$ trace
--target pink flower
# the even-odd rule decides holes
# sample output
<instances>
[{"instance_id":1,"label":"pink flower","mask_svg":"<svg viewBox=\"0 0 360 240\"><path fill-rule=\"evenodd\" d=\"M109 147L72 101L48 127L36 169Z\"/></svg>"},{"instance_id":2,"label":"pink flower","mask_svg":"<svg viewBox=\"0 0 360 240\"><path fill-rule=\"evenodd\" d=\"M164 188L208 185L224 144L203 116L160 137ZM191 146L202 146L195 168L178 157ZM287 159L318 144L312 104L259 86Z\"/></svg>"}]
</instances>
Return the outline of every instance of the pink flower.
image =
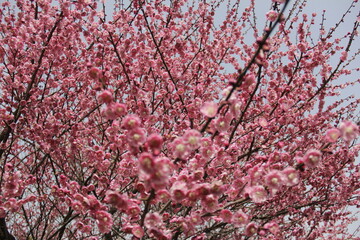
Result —
<instances>
[{"instance_id":1,"label":"pink flower","mask_svg":"<svg viewBox=\"0 0 360 240\"><path fill-rule=\"evenodd\" d=\"M151 229L156 229L160 228L163 224L162 218L161 217L159 213L155 212L156 213L148 213L145 217L144 224L146 228Z\"/></svg>"},{"instance_id":2,"label":"pink flower","mask_svg":"<svg viewBox=\"0 0 360 240\"><path fill-rule=\"evenodd\" d=\"M255 74L251 74L253 73L246 75L244 78L244 80L241 86L242 87L246 89L247 89L256 83L256 78Z\"/></svg>"},{"instance_id":3,"label":"pink flower","mask_svg":"<svg viewBox=\"0 0 360 240\"><path fill-rule=\"evenodd\" d=\"M293 101L288 99L289 98L283 97L279 99L280 108L285 111L288 111L293 104Z\"/></svg>"},{"instance_id":4,"label":"pink flower","mask_svg":"<svg viewBox=\"0 0 360 240\"><path fill-rule=\"evenodd\" d=\"M259 117L259 125L264 128L266 128L269 124L267 120L265 118L261 117L260 119Z\"/></svg>"},{"instance_id":5,"label":"pink flower","mask_svg":"<svg viewBox=\"0 0 360 240\"><path fill-rule=\"evenodd\" d=\"M197 210L196 212L192 212L191 215L188 216L187 219L192 225L199 225L203 223L203 220L201 216Z\"/></svg>"},{"instance_id":6,"label":"pink flower","mask_svg":"<svg viewBox=\"0 0 360 240\"><path fill-rule=\"evenodd\" d=\"M155 167L154 159L152 155L148 153L142 153L139 158L139 161L140 169L145 172L149 174L152 174L154 171L154 165Z\"/></svg>"},{"instance_id":7,"label":"pink flower","mask_svg":"<svg viewBox=\"0 0 360 240\"><path fill-rule=\"evenodd\" d=\"M98 99L100 103L104 103L108 104L112 102L113 98L112 99L112 94L109 90L105 90L98 95Z\"/></svg>"},{"instance_id":8,"label":"pink flower","mask_svg":"<svg viewBox=\"0 0 360 240\"><path fill-rule=\"evenodd\" d=\"M129 130L140 127L141 123L141 121L139 117L135 115L128 115L123 119L122 123L122 127L125 129Z\"/></svg>"},{"instance_id":9,"label":"pink flower","mask_svg":"<svg viewBox=\"0 0 360 240\"><path fill-rule=\"evenodd\" d=\"M222 209L220 212L220 217L223 221L227 223L231 223L233 215L231 211L227 209Z\"/></svg>"},{"instance_id":10,"label":"pink flower","mask_svg":"<svg viewBox=\"0 0 360 240\"><path fill-rule=\"evenodd\" d=\"M252 183L256 183L264 174L264 173L263 169L258 166L256 166L252 167L252 168L248 170L248 173L252 182Z\"/></svg>"},{"instance_id":11,"label":"pink flower","mask_svg":"<svg viewBox=\"0 0 360 240\"><path fill-rule=\"evenodd\" d=\"M348 52L347 51L343 51L341 54L340 60L342 61L346 61L348 54Z\"/></svg>"},{"instance_id":12,"label":"pink flower","mask_svg":"<svg viewBox=\"0 0 360 240\"><path fill-rule=\"evenodd\" d=\"M326 133L325 139L327 140L327 141L332 143L337 141L337 139L341 136L341 132L338 129L334 128L333 129L329 129Z\"/></svg>"},{"instance_id":13,"label":"pink flower","mask_svg":"<svg viewBox=\"0 0 360 240\"><path fill-rule=\"evenodd\" d=\"M349 121L345 121L341 123L340 124L339 128L342 135L342 137L345 141L349 142L355 139L359 134L359 127L355 124Z\"/></svg>"},{"instance_id":14,"label":"pink flower","mask_svg":"<svg viewBox=\"0 0 360 240\"><path fill-rule=\"evenodd\" d=\"M249 195L250 198L256 203L261 203L266 201L267 199L268 194L264 187L260 185L256 185L258 186L248 187L246 190L246 191Z\"/></svg>"},{"instance_id":15,"label":"pink flower","mask_svg":"<svg viewBox=\"0 0 360 240\"><path fill-rule=\"evenodd\" d=\"M273 234L277 234L279 232L279 228L278 224L274 222L269 222L271 223L266 223L264 226L264 228L268 230Z\"/></svg>"},{"instance_id":16,"label":"pink flower","mask_svg":"<svg viewBox=\"0 0 360 240\"><path fill-rule=\"evenodd\" d=\"M134 147L138 147L142 145L145 142L146 138L146 131L142 128L135 128L128 132L127 137L128 142L130 146Z\"/></svg>"},{"instance_id":17,"label":"pink flower","mask_svg":"<svg viewBox=\"0 0 360 240\"><path fill-rule=\"evenodd\" d=\"M322 155L320 151L312 149L308 151L307 151L303 159L304 164L308 167L310 168L314 168L315 167L319 164L321 156Z\"/></svg>"},{"instance_id":18,"label":"pink flower","mask_svg":"<svg viewBox=\"0 0 360 240\"><path fill-rule=\"evenodd\" d=\"M215 180L217 181L214 181L210 184L209 189L210 193L215 195L216 196L220 196L224 191L225 185L219 180Z\"/></svg>"},{"instance_id":19,"label":"pink flower","mask_svg":"<svg viewBox=\"0 0 360 240\"><path fill-rule=\"evenodd\" d=\"M115 103L111 105L112 110L115 116L116 115L117 117L121 117L125 115L127 111L127 108L125 104L119 103Z\"/></svg>"},{"instance_id":20,"label":"pink flower","mask_svg":"<svg viewBox=\"0 0 360 240\"><path fill-rule=\"evenodd\" d=\"M266 17L269 21L273 22L277 19L278 15L278 13L276 11L272 10L270 10L270 11L266 13Z\"/></svg>"},{"instance_id":21,"label":"pink flower","mask_svg":"<svg viewBox=\"0 0 360 240\"><path fill-rule=\"evenodd\" d=\"M128 209L125 209L126 214L130 216L133 220L139 219L140 214L141 210L139 206L136 204L132 203L126 208Z\"/></svg>"},{"instance_id":22,"label":"pink flower","mask_svg":"<svg viewBox=\"0 0 360 240\"><path fill-rule=\"evenodd\" d=\"M94 213L94 217L97 221L98 219L98 226L101 233L106 233L110 232L111 228L112 228L113 220L111 214L105 211L97 211Z\"/></svg>"},{"instance_id":23,"label":"pink flower","mask_svg":"<svg viewBox=\"0 0 360 240\"><path fill-rule=\"evenodd\" d=\"M191 129L193 130L187 130L184 135L183 137L184 141L189 149L193 150L199 147L200 144L201 134L199 131L195 130Z\"/></svg>"},{"instance_id":24,"label":"pink flower","mask_svg":"<svg viewBox=\"0 0 360 240\"><path fill-rule=\"evenodd\" d=\"M285 168L282 172L285 181L285 185L289 186L293 186L299 183L299 175L297 171L293 168L291 167L287 167L289 168Z\"/></svg>"},{"instance_id":25,"label":"pink flower","mask_svg":"<svg viewBox=\"0 0 360 240\"><path fill-rule=\"evenodd\" d=\"M100 69L96 68L97 67L93 67L88 71L88 74L92 79L96 79L100 77L101 73Z\"/></svg>"},{"instance_id":26,"label":"pink flower","mask_svg":"<svg viewBox=\"0 0 360 240\"><path fill-rule=\"evenodd\" d=\"M172 167L171 163L169 159L165 157L161 157L163 158L156 158L155 160L154 171L150 178L150 182L151 186L155 189L160 189L165 188L168 184L169 177L172 171Z\"/></svg>"},{"instance_id":27,"label":"pink flower","mask_svg":"<svg viewBox=\"0 0 360 240\"><path fill-rule=\"evenodd\" d=\"M107 191L106 194L106 196L104 200L105 202L110 204L114 206L118 209L122 209L123 210L127 209L128 205L128 197L124 195L114 191Z\"/></svg>"},{"instance_id":28,"label":"pink flower","mask_svg":"<svg viewBox=\"0 0 360 240\"><path fill-rule=\"evenodd\" d=\"M110 120L114 120L119 117L122 117L126 112L126 107L124 104L118 103L111 103L107 105L108 106L103 110L104 117Z\"/></svg>"},{"instance_id":29,"label":"pink flower","mask_svg":"<svg viewBox=\"0 0 360 240\"><path fill-rule=\"evenodd\" d=\"M144 231L142 227L137 224L134 226L133 227L131 231L134 236L140 239L144 236Z\"/></svg>"},{"instance_id":30,"label":"pink flower","mask_svg":"<svg viewBox=\"0 0 360 240\"><path fill-rule=\"evenodd\" d=\"M231 119L223 116L219 117L215 122L215 126L217 130L217 131L222 132L226 132L230 127L230 123Z\"/></svg>"},{"instance_id":31,"label":"pink flower","mask_svg":"<svg viewBox=\"0 0 360 240\"><path fill-rule=\"evenodd\" d=\"M173 153L174 157L182 159L186 158L189 153L188 148L185 141L181 138L179 137L174 140L171 145L172 145L171 150Z\"/></svg>"},{"instance_id":32,"label":"pink flower","mask_svg":"<svg viewBox=\"0 0 360 240\"><path fill-rule=\"evenodd\" d=\"M233 102L230 107L231 113L236 116L239 114L240 114L241 110L241 106L242 106L241 102Z\"/></svg>"},{"instance_id":33,"label":"pink flower","mask_svg":"<svg viewBox=\"0 0 360 240\"><path fill-rule=\"evenodd\" d=\"M159 201L164 203L168 201L170 198L170 194L166 189L162 189L156 192L156 197Z\"/></svg>"},{"instance_id":34,"label":"pink flower","mask_svg":"<svg viewBox=\"0 0 360 240\"><path fill-rule=\"evenodd\" d=\"M213 194L209 194L203 198L201 202L204 209L208 212L213 212L217 210L218 208L218 200Z\"/></svg>"},{"instance_id":35,"label":"pink flower","mask_svg":"<svg viewBox=\"0 0 360 240\"><path fill-rule=\"evenodd\" d=\"M232 218L232 222L235 226L240 227L244 226L248 223L249 219L248 215L243 212L242 210L238 210L237 212L233 214Z\"/></svg>"},{"instance_id":36,"label":"pink flower","mask_svg":"<svg viewBox=\"0 0 360 240\"><path fill-rule=\"evenodd\" d=\"M218 108L218 104L217 104L213 102L205 102L203 106L201 107L200 112L205 116L211 118L215 117L217 113Z\"/></svg>"},{"instance_id":37,"label":"pink flower","mask_svg":"<svg viewBox=\"0 0 360 240\"><path fill-rule=\"evenodd\" d=\"M83 205L87 207L89 209L93 211L95 211L99 209L100 209L101 205L99 201L96 197L92 195L88 195L88 196L84 198Z\"/></svg>"},{"instance_id":38,"label":"pink flower","mask_svg":"<svg viewBox=\"0 0 360 240\"><path fill-rule=\"evenodd\" d=\"M183 200L185 198L187 194L187 190L188 190L185 182L175 182L171 188L170 191L172 198L175 202L179 202Z\"/></svg>"},{"instance_id":39,"label":"pink flower","mask_svg":"<svg viewBox=\"0 0 360 240\"><path fill-rule=\"evenodd\" d=\"M171 235L172 236L170 231L168 230L161 229L157 228L158 229L153 228L151 229L149 230L151 231L148 231L150 239L166 240L171 239Z\"/></svg>"},{"instance_id":40,"label":"pink flower","mask_svg":"<svg viewBox=\"0 0 360 240\"><path fill-rule=\"evenodd\" d=\"M156 156L157 155L159 154L163 143L163 139L161 135L157 134L152 134L148 137L147 142L147 144Z\"/></svg>"},{"instance_id":41,"label":"pink flower","mask_svg":"<svg viewBox=\"0 0 360 240\"><path fill-rule=\"evenodd\" d=\"M187 199L191 201L196 201L201 197L200 192L198 188L194 188L190 190L187 193Z\"/></svg>"},{"instance_id":42,"label":"pink flower","mask_svg":"<svg viewBox=\"0 0 360 240\"><path fill-rule=\"evenodd\" d=\"M246 236L250 236L254 235L257 231L258 227L256 223L252 222L248 224L245 229L245 234Z\"/></svg>"},{"instance_id":43,"label":"pink flower","mask_svg":"<svg viewBox=\"0 0 360 240\"><path fill-rule=\"evenodd\" d=\"M212 140L208 138L203 138L201 142L201 146L200 151L202 157L206 159L213 157L215 149L214 149Z\"/></svg>"},{"instance_id":44,"label":"pink flower","mask_svg":"<svg viewBox=\"0 0 360 240\"><path fill-rule=\"evenodd\" d=\"M265 184L270 188L275 189L279 189L283 184L283 177L281 173L277 170L272 170L264 177L265 181Z\"/></svg>"}]
</instances>

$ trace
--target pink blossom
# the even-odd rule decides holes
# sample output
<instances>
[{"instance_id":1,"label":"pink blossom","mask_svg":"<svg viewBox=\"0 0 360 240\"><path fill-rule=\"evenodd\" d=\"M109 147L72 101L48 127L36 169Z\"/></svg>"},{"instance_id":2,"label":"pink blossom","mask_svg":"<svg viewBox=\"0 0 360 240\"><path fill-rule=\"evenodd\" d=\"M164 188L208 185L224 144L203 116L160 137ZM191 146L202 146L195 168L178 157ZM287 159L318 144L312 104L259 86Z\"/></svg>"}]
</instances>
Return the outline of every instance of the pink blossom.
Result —
<instances>
[{"instance_id":1,"label":"pink blossom","mask_svg":"<svg viewBox=\"0 0 360 240\"><path fill-rule=\"evenodd\" d=\"M96 197L92 195L87 195L89 196L85 197L84 196L83 205L86 207L90 210L95 211L101 208L101 205L99 201Z\"/></svg>"},{"instance_id":2,"label":"pink blossom","mask_svg":"<svg viewBox=\"0 0 360 240\"><path fill-rule=\"evenodd\" d=\"M252 182L252 183L256 183L264 174L264 170L258 166L254 166L254 167L248 170L248 173Z\"/></svg>"},{"instance_id":3,"label":"pink blossom","mask_svg":"<svg viewBox=\"0 0 360 240\"><path fill-rule=\"evenodd\" d=\"M215 121L215 125L216 129L220 132L226 132L230 127L230 121L232 120L226 117L222 116L220 117Z\"/></svg>"},{"instance_id":4,"label":"pink blossom","mask_svg":"<svg viewBox=\"0 0 360 240\"><path fill-rule=\"evenodd\" d=\"M127 111L127 108L125 104L119 103L115 103L111 105L113 113L118 117L121 117L125 115Z\"/></svg>"},{"instance_id":5,"label":"pink blossom","mask_svg":"<svg viewBox=\"0 0 360 240\"><path fill-rule=\"evenodd\" d=\"M340 123L339 129L342 135L342 137L345 141L349 142L355 139L359 134L359 127L355 124L349 121L342 121L344 122Z\"/></svg>"},{"instance_id":6,"label":"pink blossom","mask_svg":"<svg viewBox=\"0 0 360 240\"><path fill-rule=\"evenodd\" d=\"M184 141L189 149L193 150L199 147L200 143L200 141L201 135L199 131L195 130L191 129L193 130L188 130L185 132L183 137Z\"/></svg>"},{"instance_id":7,"label":"pink blossom","mask_svg":"<svg viewBox=\"0 0 360 240\"><path fill-rule=\"evenodd\" d=\"M106 196L104 200L106 202L113 205L114 206L118 209L122 209L123 210L127 209L128 205L128 200L127 196L119 193L115 191L107 191L106 194Z\"/></svg>"},{"instance_id":8,"label":"pink blossom","mask_svg":"<svg viewBox=\"0 0 360 240\"><path fill-rule=\"evenodd\" d=\"M217 210L218 208L218 200L213 194L209 194L203 198L201 202L204 209L208 212L213 212Z\"/></svg>"},{"instance_id":9,"label":"pink blossom","mask_svg":"<svg viewBox=\"0 0 360 240\"><path fill-rule=\"evenodd\" d=\"M233 214L232 218L232 222L235 226L240 227L244 226L249 222L249 218L247 214L246 214L241 210L239 210Z\"/></svg>"},{"instance_id":10,"label":"pink blossom","mask_svg":"<svg viewBox=\"0 0 360 240\"><path fill-rule=\"evenodd\" d=\"M219 196L224 192L224 188L227 187L219 180L215 180L217 181L213 181L209 186L209 191L210 193L216 195L214 196Z\"/></svg>"},{"instance_id":11,"label":"pink blossom","mask_svg":"<svg viewBox=\"0 0 360 240\"><path fill-rule=\"evenodd\" d=\"M220 217L223 221L227 223L231 223L233 215L231 211L227 209L222 209L220 212Z\"/></svg>"},{"instance_id":12,"label":"pink blossom","mask_svg":"<svg viewBox=\"0 0 360 240\"><path fill-rule=\"evenodd\" d=\"M246 75L244 78L243 82L241 86L242 87L246 89L250 88L252 86L256 83L256 78L255 74L251 73L251 74Z\"/></svg>"},{"instance_id":13,"label":"pink blossom","mask_svg":"<svg viewBox=\"0 0 360 240\"><path fill-rule=\"evenodd\" d=\"M270 10L270 11L266 13L266 16L269 21L273 22L277 19L278 15L278 13L276 11L272 10Z\"/></svg>"},{"instance_id":14,"label":"pink blossom","mask_svg":"<svg viewBox=\"0 0 360 240\"><path fill-rule=\"evenodd\" d=\"M268 230L273 234L277 234L279 231L279 227L277 223L273 222L268 222L270 223L266 223L264 226L264 228Z\"/></svg>"},{"instance_id":15,"label":"pink blossom","mask_svg":"<svg viewBox=\"0 0 360 240\"><path fill-rule=\"evenodd\" d=\"M113 99L112 94L109 90L105 90L99 94L98 97L99 102L102 103L110 104L111 103Z\"/></svg>"},{"instance_id":16,"label":"pink blossom","mask_svg":"<svg viewBox=\"0 0 360 240\"><path fill-rule=\"evenodd\" d=\"M285 111L288 111L293 104L293 101L288 99L284 97L283 97L281 98L280 98L278 102L279 102L281 109Z\"/></svg>"},{"instance_id":17,"label":"pink blossom","mask_svg":"<svg viewBox=\"0 0 360 240\"><path fill-rule=\"evenodd\" d=\"M155 162L153 174L150 177L149 182L150 180L150 184L155 190L165 188L168 184L169 177L172 171L172 163L171 163L169 158L164 157L160 157L155 159Z\"/></svg>"},{"instance_id":18,"label":"pink blossom","mask_svg":"<svg viewBox=\"0 0 360 240\"><path fill-rule=\"evenodd\" d=\"M93 79L97 79L99 78L101 74L101 70L95 67L92 67L88 72L89 76Z\"/></svg>"},{"instance_id":19,"label":"pink blossom","mask_svg":"<svg viewBox=\"0 0 360 240\"><path fill-rule=\"evenodd\" d=\"M149 174L151 174L153 173L155 169L154 168L155 164L154 159L152 155L148 153L142 153L139 158L139 161L140 169Z\"/></svg>"},{"instance_id":20,"label":"pink blossom","mask_svg":"<svg viewBox=\"0 0 360 240\"><path fill-rule=\"evenodd\" d=\"M157 229L162 227L163 223L162 219L159 213L155 212L153 213L148 213L145 217L144 224L146 228L151 229Z\"/></svg>"},{"instance_id":21,"label":"pink blossom","mask_svg":"<svg viewBox=\"0 0 360 240\"><path fill-rule=\"evenodd\" d=\"M23 182L21 179L20 171L19 173L17 170L17 172L5 174L5 182L4 187L5 191L3 194L8 197L15 197L21 195L21 193L23 190L23 188L21 186Z\"/></svg>"},{"instance_id":22,"label":"pink blossom","mask_svg":"<svg viewBox=\"0 0 360 240\"><path fill-rule=\"evenodd\" d=\"M97 221L98 219L98 226L101 233L106 233L110 232L112 227L113 221L111 214L105 211L97 211L94 213L94 217Z\"/></svg>"},{"instance_id":23,"label":"pink blossom","mask_svg":"<svg viewBox=\"0 0 360 240\"><path fill-rule=\"evenodd\" d=\"M145 142L146 138L146 131L142 128L135 128L133 129L127 133L127 139L130 146L134 147L138 147L142 145Z\"/></svg>"},{"instance_id":24,"label":"pink blossom","mask_svg":"<svg viewBox=\"0 0 360 240\"><path fill-rule=\"evenodd\" d=\"M334 128L333 129L329 129L326 133L326 137L325 138L328 142L332 142L332 143L337 141L337 139L341 136L341 132L338 129Z\"/></svg>"},{"instance_id":25,"label":"pink blossom","mask_svg":"<svg viewBox=\"0 0 360 240\"><path fill-rule=\"evenodd\" d=\"M8 210L12 212L16 212L20 209L21 205L22 205L20 201L19 201L14 198L9 198L8 200L3 203L3 207Z\"/></svg>"},{"instance_id":26,"label":"pink blossom","mask_svg":"<svg viewBox=\"0 0 360 240\"><path fill-rule=\"evenodd\" d=\"M201 197L200 192L198 188L193 188L187 192L187 199L189 199L191 201L196 201Z\"/></svg>"},{"instance_id":27,"label":"pink blossom","mask_svg":"<svg viewBox=\"0 0 360 240\"><path fill-rule=\"evenodd\" d=\"M297 171L293 168L292 167L288 167L283 170L282 173L284 177L285 181L284 180L285 185L289 186L293 186L299 183L299 175Z\"/></svg>"},{"instance_id":28,"label":"pink blossom","mask_svg":"<svg viewBox=\"0 0 360 240\"><path fill-rule=\"evenodd\" d=\"M213 157L214 153L215 150L211 139L207 138L203 138L201 142L201 146L200 151L202 157L206 159Z\"/></svg>"},{"instance_id":29,"label":"pink blossom","mask_svg":"<svg viewBox=\"0 0 360 240\"><path fill-rule=\"evenodd\" d=\"M303 159L304 164L308 167L311 168L312 168L316 167L319 163L322 155L320 151L313 149L307 151Z\"/></svg>"},{"instance_id":30,"label":"pink blossom","mask_svg":"<svg viewBox=\"0 0 360 240\"><path fill-rule=\"evenodd\" d=\"M139 117L135 115L128 115L123 119L122 123L122 127L128 130L134 129L140 127L141 123L141 121Z\"/></svg>"},{"instance_id":31,"label":"pink blossom","mask_svg":"<svg viewBox=\"0 0 360 240\"><path fill-rule=\"evenodd\" d=\"M189 153L188 147L186 143L183 138L177 137L172 143L172 149L171 147L174 157L182 159L184 159Z\"/></svg>"},{"instance_id":32,"label":"pink blossom","mask_svg":"<svg viewBox=\"0 0 360 240\"><path fill-rule=\"evenodd\" d=\"M179 202L183 200L186 196L187 194L187 187L185 182L175 182L171 188L170 191L172 198L175 202Z\"/></svg>"},{"instance_id":33,"label":"pink blossom","mask_svg":"<svg viewBox=\"0 0 360 240\"><path fill-rule=\"evenodd\" d=\"M128 215L133 217L134 218L138 218L141 211L140 207L136 204L135 203L131 203L126 207L128 208L124 209L125 211Z\"/></svg>"},{"instance_id":34,"label":"pink blossom","mask_svg":"<svg viewBox=\"0 0 360 240\"><path fill-rule=\"evenodd\" d=\"M156 193L156 196L159 201L165 203L163 202L167 202L170 198L170 193L165 189L160 189L162 190L158 190Z\"/></svg>"},{"instance_id":35,"label":"pink blossom","mask_svg":"<svg viewBox=\"0 0 360 240\"><path fill-rule=\"evenodd\" d=\"M247 236L251 236L255 234L256 232L257 234L258 227L256 223L252 222L248 224L245 229L245 235Z\"/></svg>"},{"instance_id":36,"label":"pink blossom","mask_svg":"<svg viewBox=\"0 0 360 240\"><path fill-rule=\"evenodd\" d=\"M260 185L255 185L257 186L249 187L246 190L246 191L249 195L250 198L256 203L261 203L267 200L268 193L267 192L264 187Z\"/></svg>"},{"instance_id":37,"label":"pink blossom","mask_svg":"<svg viewBox=\"0 0 360 240\"><path fill-rule=\"evenodd\" d=\"M297 45L299 50L301 51L299 52L305 53L307 49L307 46L302 42Z\"/></svg>"},{"instance_id":38,"label":"pink blossom","mask_svg":"<svg viewBox=\"0 0 360 240\"><path fill-rule=\"evenodd\" d=\"M342 90L357 87L359 67L354 65L360 57L354 48L358 39L357 25L342 35L340 27L329 28L321 21L329 17L328 13L306 16L305 1L311 9L311 1L270 0L264 3L253 0L243 9L239 0L219 0L197 1L186 0L112 1L116 5L106 7L116 11L104 11L102 1L80 0L3 0L0 9L0 123L0 216L3 226L18 239L27 239L30 235L68 239L99 240L103 238L146 239L266 239L271 240L289 238L297 239L352 238L345 225L352 221L345 208L358 203L359 166L356 161L359 151L358 97L344 96ZM260 20L255 2L267 5L266 18ZM346 8L339 16L345 26L351 15ZM333 103L332 96L339 96Z\"/></svg>"},{"instance_id":39,"label":"pink blossom","mask_svg":"<svg viewBox=\"0 0 360 240\"><path fill-rule=\"evenodd\" d=\"M159 154L163 143L163 139L161 135L157 134L152 134L148 137L147 142L147 144L153 152L153 154L157 155Z\"/></svg>"},{"instance_id":40,"label":"pink blossom","mask_svg":"<svg viewBox=\"0 0 360 240\"><path fill-rule=\"evenodd\" d=\"M346 61L348 54L348 52L347 51L343 51L341 54L340 60L342 61Z\"/></svg>"},{"instance_id":41,"label":"pink blossom","mask_svg":"<svg viewBox=\"0 0 360 240\"><path fill-rule=\"evenodd\" d=\"M201 107L200 112L205 116L211 118L215 117L217 113L218 108L218 104L217 104L214 102L205 102L203 106Z\"/></svg>"},{"instance_id":42,"label":"pink blossom","mask_svg":"<svg viewBox=\"0 0 360 240\"><path fill-rule=\"evenodd\" d=\"M144 236L144 231L142 227L137 224L134 226L133 227L131 231L134 236L140 239Z\"/></svg>"},{"instance_id":43,"label":"pink blossom","mask_svg":"<svg viewBox=\"0 0 360 240\"><path fill-rule=\"evenodd\" d=\"M157 228L156 230L156 228L152 228L152 229L149 230L151 231L148 231L150 238L153 239L166 240L171 239L172 234L171 233L169 230L161 229Z\"/></svg>"},{"instance_id":44,"label":"pink blossom","mask_svg":"<svg viewBox=\"0 0 360 240\"><path fill-rule=\"evenodd\" d=\"M259 118L259 125L264 128L265 128L270 124L268 122L265 118L261 117L263 118Z\"/></svg>"},{"instance_id":45,"label":"pink blossom","mask_svg":"<svg viewBox=\"0 0 360 240\"><path fill-rule=\"evenodd\" d=\"M269 188L274 189L279 189L283 184L283 177L280 171L276 170L273 170L266 174L264 178L265 179L265 183Z\"/></svg>"},{"instance_id":46,"label":"pink blossom","mask_svg":"<svg viewBox=\"0 0 360 240\"><path fill-rule=\"evenodd\" d=\"M192 215L188 216L188 220L194 225L198 225L203 223L203 220L201 216L198 211L192 213L190 214Z\"/></svg>"}]
</instances>

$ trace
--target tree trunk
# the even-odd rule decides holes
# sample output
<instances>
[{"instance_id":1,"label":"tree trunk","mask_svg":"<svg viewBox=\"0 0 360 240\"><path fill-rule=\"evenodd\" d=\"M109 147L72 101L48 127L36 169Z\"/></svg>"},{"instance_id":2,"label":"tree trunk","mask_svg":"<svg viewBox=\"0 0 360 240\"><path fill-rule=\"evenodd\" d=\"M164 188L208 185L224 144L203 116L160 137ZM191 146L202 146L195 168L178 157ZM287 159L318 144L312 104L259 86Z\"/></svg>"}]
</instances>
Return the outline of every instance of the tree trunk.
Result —
<instances>
[{"instance_id":1,"label":"tree trunk","mask_svg":"<svg viewBox=\"0 0 360 240\"><path fill-rule=\"evenodd\" d=\"M0 218L0 239L3 240L16 240L14 236L10 234L8 230L6 225L5 218Z\"/></svg>"}]
</instances>

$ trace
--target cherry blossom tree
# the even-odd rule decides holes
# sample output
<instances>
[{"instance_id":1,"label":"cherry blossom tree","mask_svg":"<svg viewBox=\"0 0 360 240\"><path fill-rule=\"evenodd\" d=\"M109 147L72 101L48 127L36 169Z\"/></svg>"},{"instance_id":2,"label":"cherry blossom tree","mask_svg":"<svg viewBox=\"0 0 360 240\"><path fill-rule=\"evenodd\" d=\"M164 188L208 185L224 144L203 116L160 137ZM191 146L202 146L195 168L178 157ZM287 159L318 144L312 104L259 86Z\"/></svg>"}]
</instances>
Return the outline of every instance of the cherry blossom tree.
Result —
<instances>
[{"instance_id":1,"label":"cherry blossom tree","mask_svg":"<svg viewBox=\"0 0 360 240\"><path fill-rule=\"evenodd\" d=\"M347 206L359 207L360 171L356 159L360 147L356 141L359 134L358 120L359 98L341 96L344 89L359 86L359 68L353 67L360 51L354 43L358 38L359 18L344 22L345 17L358 6L357 0L345 2L350 6L332 29L324 26L326 15L307 15L302 13L307 1L268 0L260 1L269 7L264 28L258 26L254 0L245 7L243 1L191 0L138 0L116 2L110 12L106 3L89 0L19 0L2 2L0 13L0 121L0 239L107 239L352 239L356 239L346 228L353 220ZM349 30L345 35L336 36L340 25ZM328 102L332 96L340 96L335 102Z\"/></svg>"}]
</instances>

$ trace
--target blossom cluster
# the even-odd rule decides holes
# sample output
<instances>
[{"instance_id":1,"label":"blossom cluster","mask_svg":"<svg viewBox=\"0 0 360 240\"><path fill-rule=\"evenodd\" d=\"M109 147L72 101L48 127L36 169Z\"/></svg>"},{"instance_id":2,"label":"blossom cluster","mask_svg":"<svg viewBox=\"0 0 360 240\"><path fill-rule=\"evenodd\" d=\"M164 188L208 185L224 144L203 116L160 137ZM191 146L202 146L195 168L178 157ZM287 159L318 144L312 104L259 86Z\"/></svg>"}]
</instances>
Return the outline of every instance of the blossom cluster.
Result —
<instances>
[{"instance_id":1,"label":"blossom cluster","mask_svg":"<svg viewBox=\"0 0 360 240\"><path fill-rule=\"evenodd\" d=\"M306 14L307 1L270 0L261 2L270 10L263 16L264 28L257 10L257 1L199 1L195 0L117 1L112 8L97 1L81 0L77 1L63 0L45 1L18 0L0 3L0 239L14 238L19 239L165 239L269 239L351 239L346 226L354 220L344 208L357 206L360 185L358 157L360 146L357 141L360 134L357 119L359 100L352 96L342 98L341 90L355 87L360 81L342 77L360 72L354 64L360 56L353 48L358 40L359 21L357 16L352 24L345 24L360 2L350 0L348 10L333 28L326 29L326 14ZM338 30L342 25L348 29L344 35ZM334 95L342 99L327 102Z\"/></svg>"}]
</instances>

